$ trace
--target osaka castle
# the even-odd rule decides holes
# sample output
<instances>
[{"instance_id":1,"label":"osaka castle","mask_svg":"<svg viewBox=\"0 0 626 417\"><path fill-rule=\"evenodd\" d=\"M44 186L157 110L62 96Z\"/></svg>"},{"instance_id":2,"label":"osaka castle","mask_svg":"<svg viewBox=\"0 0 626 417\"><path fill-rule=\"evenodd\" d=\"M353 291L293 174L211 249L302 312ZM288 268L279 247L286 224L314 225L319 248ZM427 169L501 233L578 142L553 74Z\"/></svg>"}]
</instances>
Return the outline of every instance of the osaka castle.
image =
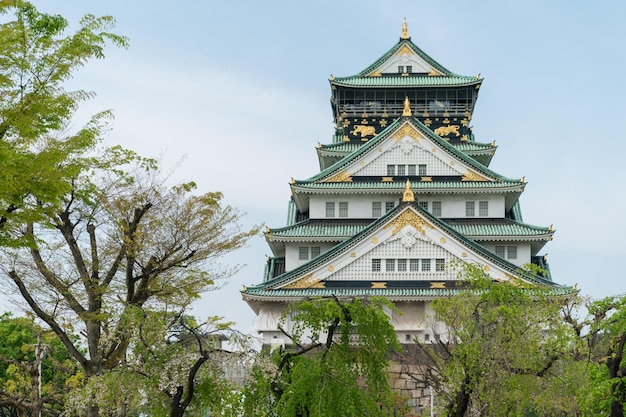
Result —
<instances>
[{"instance_id":1,"label":"osaka castle","mask_svg":"<svg viewBox=\"0 0 626 417\"><path fill-rule=\"evenodd\" d=\"M399 41L378 59L356 75L330 78L331 104L335 127L330 143L316 145L320 171L305 179L291 179L286 226L265 229L265 237L271 250L260 283L243 288L242 297L257 315L256 327L267 346L289 343L277 325L287 304L306 298L330 296L349 298L382 296L391 301L398 309L391 317L401 343L427 342L434 339L428 322L431 300L459 292L459 263L477 264L495 281L515 280L565 291L570 288L554 284L542 249L555 233L551 226L537 226L524 223L519 199L526 186L525 178L509 178L488 168L497 148L494 142L482 142L474 136L471 125L472 116L483 79L479 76L466 76L453 73L437 62L412 42L405 20ZM527 268L530 263L541 268Z\"/></svg>"}]
</instances>

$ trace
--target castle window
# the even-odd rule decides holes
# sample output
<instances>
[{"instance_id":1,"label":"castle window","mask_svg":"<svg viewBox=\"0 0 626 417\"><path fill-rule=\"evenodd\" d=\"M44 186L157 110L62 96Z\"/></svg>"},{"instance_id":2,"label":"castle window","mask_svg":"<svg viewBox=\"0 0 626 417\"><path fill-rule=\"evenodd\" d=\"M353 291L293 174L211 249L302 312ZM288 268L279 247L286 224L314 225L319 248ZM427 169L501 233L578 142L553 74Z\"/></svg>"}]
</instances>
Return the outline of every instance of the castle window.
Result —
<instances>
[{"instance_id":1,"label":"castle window","mask_svg":"<svg viewBox=\"0 0 626 417\"><path fill-rule=\"evenodd\" d=\"M430 259L422 259L421 262L421 270L424 271L430 271L431 269L431 264Z\"/></svg>"},{"instance_id":2,"label":"castle window","mask_svg":"<svg viewBox=\"0 0 626 417\"><path fill-rule=\"evenodd\" d=\"M335 203L333 202L326 202L326 217L335 217Z\"/></svg>"},{"instance_id":3,"label":"castle window","mask_svg":"<svg viewBox=\"0 0 626 417\"><path fill-rule=\"evenodd\" d=\"M395 174L395 165L387 165L387 175L390 176L394 176Z\"/></svg>"},{"instance_id":4,"label":"castle window","mask_svg":"<svg viewBox=\"0 0 626 417\"><path fill-rule=\"evenodd\" d=\"M314 246L316 247L299 247L299 260L307 260L312 259L320 255L321 251L320 247ZM309 255L310 253L310 257L309 259Z\"/></svg>"},{"instance_id":5,"label":"castle window","mask_svg":"<svg viewBox=\"0 0 626 417\"><path fill-rule=\"evenodd\" d=\"M441 201L433 201L431 204L432 210L432 214L435 216L441 216Z\"/></svg>"},{"instance_id":6,"label":"castle window","mask_svg":"<svg viewBox=\"0 0 626 417\"><path fill-rule=\"evenodd\" d=\"M445 270L445 260L443 259L436 259L435 262L435 271L441 272Z\"/></svg>"},{"instance_id":7,"label":"castle window","mask_svg":"<svg viewBox=\"0 0 626 417\"><path fill-rule=\"evenodd\" d=\"M406 175L405 173L406 168L405 165L398 165L397 168L397 175L401 176Z\"/></svg>"},{"instance_id":8,"label":"castle window","mask_svg":"<svg viewBox=\"0 0 626 417\"><path fill-rule=\"evenodd\" d=\"M398 66L398 73L400 73L400 74L405 72L404 70L404 66Z\"/></svg>"},{"instance_id":9,"label":"castle window","mask_svg":"<svg viewBox=\"0 0 626 417\"><path fill-rule=\"evenodd\" d=\"M418 167L418 175L426 175L426 164L419 164Z\"/></svg>"},{"instance_id":10,"label":"castle window","mask_svg":"<svg viewBox=\"0 0 626 417\"><path fill-rule=\"evenodd\" d=\"M382 214L382 203L380 202L372 202L372 217L380 217Z\"/></svg>"},{"instance_id":11,"label":"castle window","mask_svg":"<svg viewBox=\"0 0 626 417\"><path fill-rule=\"evenodd\" d=\"M388 201L386 202L385 203L385 212L388 212L393 209L395 205L393 201Z\"/></svg>"},{"instance_id":12,"label":"castle window","mask_svg":"<svg viewBox=\"0 0 626 417\"><path fill-rule=\"evenodd\" d=\"M407 268L407 260L405 259L398 259L397 262L397 268L398 272L406 272Z\"/></svg>"},{"instance_id":13,"label":"castle window","mask_svg":"<svg viewBox=\"0 0 626 417\"><path fill-rule=\"evenodd\" d=\"M507 259L517 259L517 246L507 246Z\"/></svg>"},{"instance_id":14,"label":"castle window","mask_svg":"<svg viewBox=\"0 0 626 417\"><path fill-rule=\"evenodd\" d=\"M488 201L479 201L479 216L488 216Z\"/></svg>"},{"instance_id":15,"label":"castle window","mask_svg":"<svg viewBox=\"0 0 626 417\"><path fill-rule=\"evenodd\" d=\"M410 271L415 272L415 271L419 271L419 259L410 259L409 268L410 266Z\"/></svg>"},{"instance_id":16,"label":"castle window","mask_svg":"<svg viewBox=\"0 0 626 417\"><path fill-rule=\"evenodd\" d=\"M466 201L466 217L471 217L475 216L475 202L473 201Z\"/></svg>"},{"instance_id":17,"label":"castle window","mask_svg":"<svg viewBox=\"0 0 626 417\"><path fill-rule=\"evenodd\" d=\"M502 258L511 259L517 259L517 246L495 246L495 254L500 257Z\"/></svg>"},{"instance_id":18,"label":"castle window","mask_svg":"<svg viewBox=\"0 0 626 417\"><path fill-rule=\"evenodd\" d=\"M428 211L428 202L426 201L419 201L418 204L421 208L427 211Z\"/></svg>"},{"instance_id":19,"label":"castle window","mask_svg":"<svg viewBox=\"0 0 626 417\"><path fill-rule=\"evenodd\" d=\"M416 175L416 165L408 165L408 175Z\"/></svg>"},{"instance_id":20,"label":"castle window","mask_svg":"<svg viewBox=\"0 0 626 417\"><path fill-rule=\"evenodd\" d=\"M412 66L406 66L406 73L412 73Z\"/></svg>"},{"instance_id":21,"label":"castle window","mask_svg":"<svg viewBox=\"0 0 626 417\"><path fill-rule=\"evenodd\" d=\"M375 272L380 272L381 270L381 259L372 259L372 271Z\"/></svg>"},{"instance_id":22,"label":"castle window","mask_svg":"<svg viewBox=\"0 0 626 417\"><path fill-rule=\"evenodd\" d=\"M386 272L391 272L395 271L395 259L387 259L385 260L386 268Z\"/></svg>"},{"instance_id":23,"label":"castle window","mask_svg":"<svg viewBox=\"0 0 626 417\"><path fill-rule=\"evenodd\" d=\"M339 202L339 217L348 217L348 202Z\"/></svg>"}]
</instances>

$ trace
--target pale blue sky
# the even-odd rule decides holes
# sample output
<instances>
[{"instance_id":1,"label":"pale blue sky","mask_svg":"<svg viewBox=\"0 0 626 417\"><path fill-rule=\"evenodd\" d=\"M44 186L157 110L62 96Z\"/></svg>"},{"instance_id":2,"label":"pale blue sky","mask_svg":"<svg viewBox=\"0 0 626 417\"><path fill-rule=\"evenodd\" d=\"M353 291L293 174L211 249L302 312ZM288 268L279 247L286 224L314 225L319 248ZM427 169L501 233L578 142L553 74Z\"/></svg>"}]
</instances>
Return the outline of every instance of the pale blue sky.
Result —
<instances>
[{"instance_id":1,"label":"pale blue sky","mask_svg":"<svg viewBox=\"0 0 626 417\"><path fill-rule=\"evenodd\" d=\"M386 52L400 37L402 19L406 16L413 42L452 72L485 77L472 123L478 142L496 141L499 147L490 168L507 177L524 177L529 182L521 201L525 222L542 226L554 225L556 238L545 247L555 282L579 286L582 294L597 297L626 292L626 277L621 262L625 257L626 222L622 218L626 201L621 162L626 152L623 128L626 112L624 77L626 73L626 3L619 1L454 1L442 2L408 1L205 1L39 0L33 2L40 10L62 14L74 22L83 14L112 15L118 20L117 32L131 38L130 50L109 49L107 60L88 64L72 82L72 87L96 91L98 97L83 107L82 115L111 107L117 116L107 143L123 145L150 156L162 155L167 166L186 156L177 174L182 180L195 179L202 191L223 190L227 202L247 212L246 224L285 225L289 178L304 179L318 172L315 145L330 142L332 131L328 78L355 74ZM218 292L208 293L196 309L197 315L218 314L236 321L243 330L252 329L254 314L240 298L239 288L261 281L265 256L271 252L261 237L226 260L248 265Z\"/></svg>"}]
</instances>

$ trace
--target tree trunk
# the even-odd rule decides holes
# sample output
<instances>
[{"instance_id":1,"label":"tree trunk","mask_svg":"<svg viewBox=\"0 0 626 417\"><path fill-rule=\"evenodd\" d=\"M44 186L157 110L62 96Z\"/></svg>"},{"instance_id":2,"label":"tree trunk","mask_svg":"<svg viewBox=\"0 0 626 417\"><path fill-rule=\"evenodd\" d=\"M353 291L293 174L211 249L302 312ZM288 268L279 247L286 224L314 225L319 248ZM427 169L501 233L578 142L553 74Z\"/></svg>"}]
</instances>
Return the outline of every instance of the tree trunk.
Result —
<instances>
[{"instance_id":1,"label":"tree trunk","mask_svg":"<svg viewBox=\"0 0 626 417\"><path fill-rule=\"evenodd\" d=\"M469 407L471 392L472 392L469 386L470 384L470 379L467 373L460 388L453 401L450 402L447 407L450 417L463 417L466 413Z\"/></svg>"},{"instance_id":2,"label":"tree trunk","mask_svg":"<svg viewBox=\"0 0 626 417\"><path fill-rule=\"evenodd\" d=\"M183 406L181 402L183 393L183 387L178 386L175 393L171 398L170 417L183 417L186 407Z\"/></svg>"}]
</instances>

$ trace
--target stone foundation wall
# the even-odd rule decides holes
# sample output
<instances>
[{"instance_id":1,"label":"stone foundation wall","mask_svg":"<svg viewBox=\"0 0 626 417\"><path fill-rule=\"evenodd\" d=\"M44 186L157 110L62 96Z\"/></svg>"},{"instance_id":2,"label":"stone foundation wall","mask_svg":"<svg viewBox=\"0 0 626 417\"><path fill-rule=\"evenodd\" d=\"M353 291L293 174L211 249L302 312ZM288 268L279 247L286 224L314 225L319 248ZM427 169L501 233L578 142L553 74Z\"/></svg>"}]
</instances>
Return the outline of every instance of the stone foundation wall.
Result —
<instances>
[{"instance_id":1,"label":"stone foundation wall","mask_svg":"<svg viewBox=\"0 0 626 417\"><path fill-rule=\"evenodd\" d=\"M391 388L398 393L400 397L405 398L411 414L408 416L438 416L436 392L421 378L425 363L428 360L415 345L403 345L404 351L402 355L394 355L389 365L389 375Z\"/></svg>"}]
</instances>

